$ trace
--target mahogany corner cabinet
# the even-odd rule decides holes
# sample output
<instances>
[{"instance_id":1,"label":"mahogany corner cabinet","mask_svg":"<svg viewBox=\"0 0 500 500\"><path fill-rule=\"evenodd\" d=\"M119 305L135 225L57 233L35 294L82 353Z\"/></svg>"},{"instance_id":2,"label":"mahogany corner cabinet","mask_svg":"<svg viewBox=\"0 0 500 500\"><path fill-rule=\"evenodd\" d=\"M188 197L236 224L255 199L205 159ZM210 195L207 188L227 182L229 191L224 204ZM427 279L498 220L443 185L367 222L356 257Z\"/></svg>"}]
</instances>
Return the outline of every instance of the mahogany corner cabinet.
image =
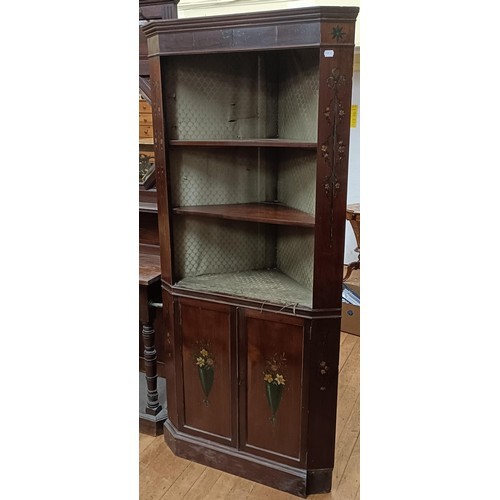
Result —
<instances>
[{"instance_id":1,"label":"mahogany corner cabinet","mask_svg":"<svg viewBox=\"0 0 500 500\"><path fill-rule=\"evenodd\" d=\"M354 7L317 7L233 15L149 22L143 29L147 39L150 64L157 187L167 387L167 419L164 425L165 440L176 455L300 496L331 491L334 459L344 242L355 21L359 9Z\"/></svg>"}]
</instances>

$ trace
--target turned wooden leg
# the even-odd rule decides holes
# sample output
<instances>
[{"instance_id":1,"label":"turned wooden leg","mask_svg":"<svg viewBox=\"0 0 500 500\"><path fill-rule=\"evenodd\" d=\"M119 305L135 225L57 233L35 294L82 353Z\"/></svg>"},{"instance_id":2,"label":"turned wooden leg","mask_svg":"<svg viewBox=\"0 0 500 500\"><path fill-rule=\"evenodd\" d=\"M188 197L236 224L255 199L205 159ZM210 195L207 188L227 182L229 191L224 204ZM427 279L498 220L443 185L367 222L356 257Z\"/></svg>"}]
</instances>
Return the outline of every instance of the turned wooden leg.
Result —
<instances>
[{"instance_id":1,"label":"turned wooden leg","mask_svg":"<svg viewBox=\"0 0 500 500\"><path fill-rule=\"evenodd\" d=\"M142 333L145 350L144 349L145 370L147 385L147 404L145 410L146 413L152 415L156 415L160 412L162 408L159 402L157 387L157 354L155 349L154 340L155 332L150 323L143 323Z\"/></svg>"},{"instance_id":2,"label":"turned wooden leg","mask_svg":"<svg viewBox=\"0 0 500 500\"><path fill-rule=\"evenodd\" d=\"M343 279L343 281L349 280L348 279L352 273L353 270L359 270L360 268L360 263L358 260L357 262L353 262L348 265L345 277Z\"/></svg>"},{"instance_id":3,"label":"turned wooden leg","mask_svg":"<svg viewBox=\"0 0 500 500\"><path fill-rule=\"evenodd\" d=\"M343 279L344 282L349 278L352 273L353 270L359 270L360 268L360 250L358 246L355 250L359 255L358 256L358 261L354 262L351 262L347 267L346 275Z\"/></svg>"}]
</instances>

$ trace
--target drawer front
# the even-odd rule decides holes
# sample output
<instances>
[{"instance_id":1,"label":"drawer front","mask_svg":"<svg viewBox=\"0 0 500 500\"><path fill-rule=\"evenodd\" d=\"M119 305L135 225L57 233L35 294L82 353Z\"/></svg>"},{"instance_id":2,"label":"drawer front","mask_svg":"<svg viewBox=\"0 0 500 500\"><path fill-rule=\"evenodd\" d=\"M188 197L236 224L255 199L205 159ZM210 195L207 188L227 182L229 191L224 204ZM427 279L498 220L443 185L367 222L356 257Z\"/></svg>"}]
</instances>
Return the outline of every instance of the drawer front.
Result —
<instances>
[{"instance_id":1,"label":"drawer front","mask_svg":"<svg viewBox=\"0 0 500 500\"><path fill-rule=\"evenodd\" d=\"M139 99L139 114L147 114L151 115L152 114L152 110L151 106L147 101L143 99Z\"/></svg>"},{"instance_id":2,"label":"drawer front","mask_svg":"<svg viewBox=\"0 0 500 500\"><path fill-rule=\"evenodd\" d=\"M139 125L139 138L152 138L154 137L153 133L153 129L152 126L146 125Z\"/></svg>"}]
</instances>

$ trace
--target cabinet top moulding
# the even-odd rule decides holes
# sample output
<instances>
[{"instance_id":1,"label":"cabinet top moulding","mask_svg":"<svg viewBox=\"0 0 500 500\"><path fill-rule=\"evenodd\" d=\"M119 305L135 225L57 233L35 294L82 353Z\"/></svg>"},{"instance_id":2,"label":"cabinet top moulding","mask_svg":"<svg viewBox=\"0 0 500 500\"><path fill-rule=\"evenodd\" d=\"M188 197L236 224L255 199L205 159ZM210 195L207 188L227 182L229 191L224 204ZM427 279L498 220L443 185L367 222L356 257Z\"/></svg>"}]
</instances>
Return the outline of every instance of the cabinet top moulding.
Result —
<instances>
[{"instance_id":1,"label":"cabinet top moulding","mask_svg":"<svg viewBox=\"0 0 500 500\"><path fill-rule=\"evenodd\" d=\"M312 7L261 12L182 19L149 22L142 30L148 39L148 57L177 54L247 50L283 49L298 47L318 47L322 45L354 46L354 37L355 21L359 11L359 7Z\"/></svg>"},{"instance_id":2,"label":"cabinet top moulding","mask_svg":"<svg viewBox=\"0 0 500 500\"><path fill-rule=\"evenodd\" d=\"M317 149L317 143L304 141L280 139L236 139L232 140L169 140L169 146L182 146L205 147L222 147L226 146L235 147L263 147L286 148Z\"/></svg>"}]
</instances>

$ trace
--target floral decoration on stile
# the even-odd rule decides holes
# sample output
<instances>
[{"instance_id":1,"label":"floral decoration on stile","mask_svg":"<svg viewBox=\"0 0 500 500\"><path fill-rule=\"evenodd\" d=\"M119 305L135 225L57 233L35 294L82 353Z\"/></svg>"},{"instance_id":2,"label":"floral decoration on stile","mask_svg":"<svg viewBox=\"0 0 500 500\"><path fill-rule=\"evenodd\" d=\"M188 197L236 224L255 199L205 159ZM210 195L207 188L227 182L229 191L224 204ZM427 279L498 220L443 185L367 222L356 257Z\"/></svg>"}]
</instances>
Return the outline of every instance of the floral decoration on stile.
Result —
<instances>
[{"instance_id":1,"label":"floral decoration on stile","mask_svg":"<svg viewBox=\"0 0 500 500\"><path fill-rule=\"evenodd\" d=\"M264 377L266 396L271 411L271 415L270 419L273 424L276 422L276 413L278 410L281 400L284 387L286 383L285 373L286 361L285 353L280 354L282 355L274 354L272 357L265 360L265 369L263 373Z\"/></svg>"},{"instance_id":2,"label":"floral decoration on stile","mask_svg":"<svg viewBox=\"0 0 500 500\"><path fill-rule=\"evenodd\" d=\"M323 114L329 126L330 133L320 147L321 154L329 171L324 178L323 185L324 191L330 202L330 248L333 244L333 216L334 200L337 196L341 188L341 184L337 175L337 170L340 169L342 162L347 155L347 148L340 134L340 127L346 115L346 111L340 99L339 92L339 88L347 85L347 77L341 73L339 68L333 67L326 81L327 87L332 91L330 99L327 105L324 109Z\"/></svg>"},{"instance_id":3,"label":"floral decoration on stile","mask_svg":"<svg viewBox=\"0 0 500 500\"><path fill-rule=\"evenodd\" d=\"M194 355L194 362L197 367L202 390L205 397L203 401L206 406L208 406L209 402L208 398L214 382L215 366L215 360L210 351L209 343L205 342L203 343L198 343L198 348Z\"/></svg>"},{"instance_id":4,"label":"floral decoration on stile","mask_svg":"<svg viewBox=\"0 0 500 500\"><path fill-rule=\"evenodd\" d=\"M329 371L329 367L326 362L324 360L319 363L320 373L324 378L328 373L327 372ZM320 388L321 391L325 391L327 388L324 381Z\"/></svg>"}]
</instances>

